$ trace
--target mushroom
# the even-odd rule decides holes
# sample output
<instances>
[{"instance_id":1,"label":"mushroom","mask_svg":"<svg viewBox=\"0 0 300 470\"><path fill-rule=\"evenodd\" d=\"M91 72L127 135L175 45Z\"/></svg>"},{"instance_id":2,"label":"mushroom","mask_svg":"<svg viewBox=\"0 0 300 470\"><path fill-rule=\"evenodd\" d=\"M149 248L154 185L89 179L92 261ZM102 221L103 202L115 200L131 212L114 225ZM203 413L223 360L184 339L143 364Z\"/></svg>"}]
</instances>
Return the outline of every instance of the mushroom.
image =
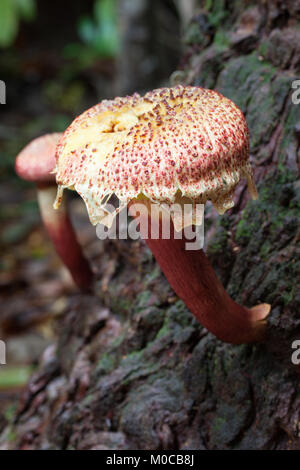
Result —
<instances>
[{"instance_id":1,"label":"mushroom","mask_svg":"<svg viewBox=\"0 0 300 470\"><path fill-rule=\"evenodd\" d=\"M68 268L74 281L81 290L86 291L90 289L92 283L93 275L88 262L84 256L80 245L78 242L68 215L66 204L62 204L58 211L53 208L57 188L53 171L56 161L55 157L56 147L62 134L58 133L52 133L35 139L28 144L18 155L16 159L15 168L16 172L21 179L36 183L38 200L42 219L48 234L53 243L58 254L67 268Z\"/></svg>"},{"instance_id":2,"label":"mushroom","mask_svg":"<svg viewBox=\"0 0 300 470\"><path fill-rule=\"evenodd\" d=\"M189 224L198 225L202 223L203 211L196 211L198 205L210 200L221 215L234 205L232 197L239 180L245 176L252 199L258 198L249 159L249 138L247 125L243 114L233 102L215 91L189 86L179 86L171 88L163 88L149 92L143 97L136 95L102 102L80 115L65 132L58 146L56 174L58 189L55 207L59 206L65 188L75 189L85 201L91 222L110 225L117 212L127 205L131 214L135 217L134 204L138 202L147 211L139 218L140 231L173 289L203 326L223 341L238 344L263 340L266 330L266 318L270 311L270 305L262 304L249 308L238 305L229 296L215 274L203 250L191 251L186 249L183 231L187 221L172 210L174 202L182 208L189 203L193 209ZM148 237L147 219L153 222L151 214L153 207L167 211L172 215L170 239L163 239L161 229L158 237ZM114 212L108 213L106 203L113 194L118 197L120 205ZM180 240L178 233L183 234Z\"/></svg>"}]
</instances>

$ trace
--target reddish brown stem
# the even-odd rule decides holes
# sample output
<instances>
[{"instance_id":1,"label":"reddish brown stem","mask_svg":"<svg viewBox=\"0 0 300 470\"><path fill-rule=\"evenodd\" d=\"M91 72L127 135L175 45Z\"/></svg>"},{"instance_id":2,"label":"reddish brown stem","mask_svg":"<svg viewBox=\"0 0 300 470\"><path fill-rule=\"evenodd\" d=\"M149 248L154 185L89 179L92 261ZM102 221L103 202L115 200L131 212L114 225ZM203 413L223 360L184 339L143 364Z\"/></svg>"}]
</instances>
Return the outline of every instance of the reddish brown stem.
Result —
<instances>
[{"instance_id":1,"label":"reddish brown stem","mask_svg":"<svg viewBox=\"0 0 300 470\"><path fill-rule=\"evenodd\" d=\"M196 250L186 250L186 240L183 233L181 239L174 239L174 228L171 226L171 239L146 239L146 242L153 254L173 289L203 326L223 341L235 344L249 343L263 340L266 330L266 324L265 319L271 309L269 304L261 304L251 308L245 308L232 300L217 277L208 259L202 249ZM149 229L143 227L142 221L139 228L144 239L150 235ZM147 224L150 228L150 216Z\"/></svg>"},{"instance_id":2,"label":"reddish brown stem","mask_svg":"<svg viewBox=\"0 0 300 470\"><path fill-rule=\"evenodd\" d=\"M58 254L69 271L74 281L79 288L84 291L89 291L92 285L93 275L89 264L83 254L82 249L77 239L71 222L68 215L67 209L63 203L57 211L53 207L53 203L55 199L56 191L56 186L52 185L38 185L38 199L42 218L47 232L53 243Z\"/></svg>"}]
</instances>

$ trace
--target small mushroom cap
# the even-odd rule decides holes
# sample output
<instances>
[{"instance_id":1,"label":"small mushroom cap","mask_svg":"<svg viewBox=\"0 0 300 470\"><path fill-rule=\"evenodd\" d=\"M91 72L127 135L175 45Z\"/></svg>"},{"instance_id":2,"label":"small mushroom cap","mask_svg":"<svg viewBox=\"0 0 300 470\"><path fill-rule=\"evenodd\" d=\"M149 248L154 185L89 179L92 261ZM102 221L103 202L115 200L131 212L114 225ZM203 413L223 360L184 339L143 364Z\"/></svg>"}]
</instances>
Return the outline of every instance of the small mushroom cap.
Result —
<instances>
[{"instance_id":1,"label":"small mushroom cap","mask_svg":"<svg viewBox=\"0 0 300 470\"><path fill-rule=\"evenodd\" d=\"M75 189L85 200L91 221L94 224L105 221L105 204L113 193L119 198L121 208L131 200L142 195L159 204L169 205L179 202L204 203L210 199L221 214L233 205L232 194L241 177L247 177L248 186L253 197L257 196L249 160L249 139L247 123L241 110L230 100L215 91L191 86L177 86L173 88L162 88L149 92L143 97L135 95L102 102L80 115L65 132L57 148L57 157L56 176L59 187L56 206L59 205L64 188Z\"/></svg>"},{"instance_id":2,"label":"small mushroom cap","mask_svg":"<svg viewBox=\"0 0 300 470\"><path fill-rule=\"evenodd\" d=\"M55 167L56 161L55 155L56 153L56 147L63 133L52 133L37 138L30 142L17 156L15 164L15 170L19 177L25 180L37 183L55 183L55 175L52 173Z\"/></svg>"}]
</instances>

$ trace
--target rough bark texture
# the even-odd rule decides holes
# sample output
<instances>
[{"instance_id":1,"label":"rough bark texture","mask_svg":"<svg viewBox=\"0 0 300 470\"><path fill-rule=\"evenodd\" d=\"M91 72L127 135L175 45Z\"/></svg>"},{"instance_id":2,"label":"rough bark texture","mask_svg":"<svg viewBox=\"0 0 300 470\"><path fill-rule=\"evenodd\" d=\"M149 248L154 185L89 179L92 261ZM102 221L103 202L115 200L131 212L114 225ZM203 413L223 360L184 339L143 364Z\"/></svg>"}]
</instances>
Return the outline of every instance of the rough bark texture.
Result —
<instances>
[{"instance_id":1,"label":"rough bark texture","mask_svg":"<svg viewBox=\"0 0 300 470\"><path fill-rule=\"evenodd\" d=\"M125 241L99 242L97 297L77 295L70 300L64 316L58 322L59 342L45 352L38 371L31 379L13 422L7 425L0 440L3 448L98 449L300 449L300 399L299 370L291 363L292 341L300 338L299 239L300 182L299 177L300 106L292 103L292 82L300 72L299 0L252 2L218 0L200 2L200 9L185 35L188 50L181 69L172 76L173 83L182 81L216 89L235 101L245 113L251 131L251 150L260 197L257 202L249 202L244 183L240 185L233 210L220 218L208 207L206 222L207 253L231 297L247 306L268 302L273 306L268 322L268 338L264 344L232 346L219 341L198 324L182 303L174 295L144 243Z\"/></svg>"}]
</instances>

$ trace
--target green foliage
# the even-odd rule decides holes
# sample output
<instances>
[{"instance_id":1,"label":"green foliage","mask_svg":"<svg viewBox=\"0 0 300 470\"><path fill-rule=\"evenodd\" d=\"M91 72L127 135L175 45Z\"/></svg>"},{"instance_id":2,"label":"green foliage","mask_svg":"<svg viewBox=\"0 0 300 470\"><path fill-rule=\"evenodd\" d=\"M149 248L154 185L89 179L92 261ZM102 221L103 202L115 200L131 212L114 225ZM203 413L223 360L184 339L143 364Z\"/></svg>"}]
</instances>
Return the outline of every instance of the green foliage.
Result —
<instances>
[{"instance_id":1,"label":"green foliage","mask_svg":"<svg viewBox=\"0 0 300 470\"><path fill-rule=\"evenodd\" d=\"M82 62L82 66L87 66L91 63L98 57L115 57L119 49L119 40L117 24L116 5L116 0L95 0L93 18L87 17L81 18L78 25L78 33L82 42L81 44L77 43L68 45L65 49L65 53L68 58L79 58Z\"/></svg>"},{"instance_id":2,"label":"green foliage","mask_svg":"<svg viewBox=\"0 0 300 470\"><path fill-rule=\"evenodd\" d=\"M29 378L32 373L32 367L28 366L12 366L10 367L6 366L0 369L0 388L18 387L22 386L27 383Z\"/></svg>"},{"instance_id":3,"label":"green foliage","mask_svg":"<svg viewBox=\"0 0 300 470\"><path fill-rule=\"evenodd\" d=\"M94 47L101 56L115 56L118 49L118 36L117 32L115 2L114 0L96 0L94 7L94 21L88 18L82 19L79 25L79 33L82 39L85 43Z\"/></svg>"},{"instance_id":4,"label":"green foliage","mask_svg":"<svg viewBox=\"0 0 300 470\"><path fill-rule=\"evenodd\" d=\"M220 26L228 14L224 0L206 0L205 8L209 13L209 19L211 24L216 27Z\"/></svg>"},{"instance_id":5,"label":"green foliage","mask_svg":"<svg viewBox=\"0 0 300 470\"><path fill-rule=\"evenodd\" d=\"M7 47L11 45L17 36L18 30L19 21L21 20L30 21L34 19L36 12L36 7L35 0L0 0L0 47Z\"/></svg>"},{"instance_id":6,"label":"green foliage","mask_svg":"<svg viewBox=\"0 0 300 470\"><path fill-rule=\"evenodd\" d=\"M220 29L216 31L214 38L214 43L216 47L219 50L223 50L230 46L230 41L228 36L225 32Z\"/></svg>"},{"instance_id":7,"label":"green foliage","mask_svg":"<svg viewBox=\"0 0 300 470\"><path fill-rule=\"evenodd\" d=\"M192 22L189 26L186 33L185 34L183 40L185 44L189 45L198 44L202 44L205 40L205 38L199 26L196 22Z\"/></svg>"},{"instance_id":8,"label":"green foliage","mask_svg":"<svg viewBox=\"0 0 300 470\"><path fill-rule=\"evenodd\" d=\"M79 112L83 104L84 96L85 91L83 83L79 81L74 81L70 83L64 83L63 81L59 81L57 79L46 81L43 88L44 96L48 104L54 108L66 112L76 113Z\"/></svg>"}]
</instances>

